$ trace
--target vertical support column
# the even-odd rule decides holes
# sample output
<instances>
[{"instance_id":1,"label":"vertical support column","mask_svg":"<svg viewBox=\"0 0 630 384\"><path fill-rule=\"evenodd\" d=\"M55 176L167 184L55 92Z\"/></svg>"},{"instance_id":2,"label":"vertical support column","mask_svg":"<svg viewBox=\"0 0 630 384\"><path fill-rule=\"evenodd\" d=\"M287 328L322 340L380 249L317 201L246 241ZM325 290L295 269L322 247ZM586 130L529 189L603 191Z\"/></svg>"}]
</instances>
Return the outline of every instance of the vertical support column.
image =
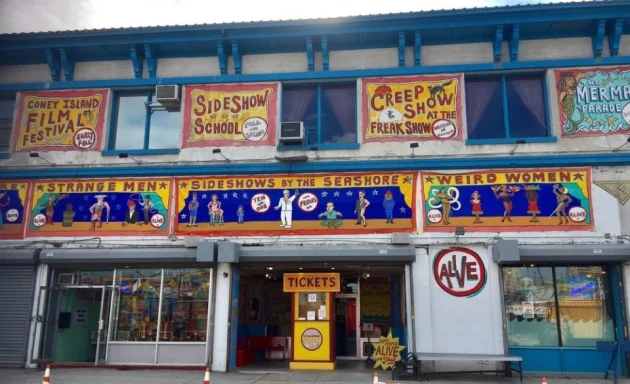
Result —
<instances>
[{"instance_id":1,"label":"vertical support column","mask_svg":"<svg viewBox=\"0 0 630 384\"><path fill-rule=\"evenodd\" d=\"M73 81L74 71L74 63L65 48L60 48L59 50L61 65L64 73L65 81Z\"/></svg>"},{"instance_id":2,"label":"vertical support column","mask_svg":"<svg viewBox=\"0 0 630 384\"><path fill-rule=\"evenodd\" d=\"M156 78L157 72L157 58L155 57L155 53L152 49L151 45L149 44L144 44L144 53L145 59L147 63L147 68L149 75L150 78Z\"/></svg>"},{"instance_id":3,"label":"vertical support column","mask_svg":"<svg viewBox=\"0 0 630 384\"><path fill-rule=\"evenodd\" d=\"M493 52L494 62L497 63L501 61L502 55L502 46L504 34L504 30L503 26L496 26L495 37L495 38L493 42Z\"/></svg>"},{"instance_id":4,"label":"vertical support column","mask_svg":"<svg viewBox=\"0 0 630 384\"><path fill-rule=\"evenodd\" d=\"M328 45L327 36L322 36L321 39L322 60L322 64L324 72L329 70L329 52Z\"/></svg>"},{"instance_id":5,"label":"vertical support column","mask_svg":"<svg viewBox=\"0 0 630 384\"><path fill-rule=\"evenodd\" d=\"M40 349L43 330L44 321L36 321L37 316L44 313L44 310L46 306L46 295L40 287L44 287L48 285L48 278L49 270L47 264L40 264L37 269L34 287L33 304L31 312L31 317L32 321L30 322L28 342L26 359L25 360L25 368L37 368L37 364L32 363L33 356L38 357L40 353Z\"/></svg>"},{"instance_id":6,"label":"vertical support column","mask_svg":"<svg viewBox=\"0 0 630 384\"><path fill-rule=\"evenodd\" d=\"M600 58L602 54L603 41L605 34L606 20L600 18L596 23L592 38L593 57Z\"/></svg>"},{"instance_id":7,"label":"vertical support column","mask_svg":"<svg viewBox=\"0 0 630 384\"><path fill-rule=\"evenodd\" d=\"M232 295L231 297L232 275L231 263L217 263L216 294L216 299L214 303L214 323L213 348L212 371L225 372L228 370L229 351L228 349L229 343L231 308Z\"/></svg>"},{"instance_id":8,"label":"vertical support column","mask_svg":"<svg viewBox=\"0 0 630 384\"><path fill-rule=\"evenodd\" d=\"M60 81L60 72L61 66L59 56L57 51L46 47L45 52L46 59L48 66L52 81Z\"/></svg>"},{"instance_id":9,"label":"vertical support column","mask_svg":"<svg viewBox=\"0 0 630 384\"><path fill-rule=\"evenodd\" d=\"M314 52L312 38L311 36L307 36L306 39L306 47L307 57L308 71L314 71Z\"/></svg>"},{"instance_id":10,"label":"vertical support column","mask_svg":"<svg viewBox=\"0 0 630 384\"><path fill-rule=\"evenodd\" d=\"M239 52L238 41L236 40L232 40L231 42L231 46L234 65L235 74L237 74L237 75L242 73L242 69L241 56Z\"/></svg>"},{"instance_id":11,"label":"vertical support column","mask_svg":"<svg viewBox=\"0 0 630 384\"><path fill-rule=\"evenodd\" d=\"M223 41L218 41L217 44L217 55L219 63L220 74L222 75L226 75L227 73L227 58L225 54L225 50L224 48Z\"/></svg>"},{"instance_id":12,"label":"vertical support column","mask_svg":"<svg viewBox=\"0 0 630 384\"><path fill-rule=\"evenodd\" d=\"M514 24L512 27L512 32L510 38L509 44L510 62L516 62L518 59L518 55L520 36L520 28L519 24Z\"/></svg>"},{"instance_id":13,"label":"vertical support column","mask_svg":"<svg viewBox=\"0 0 630 384\"><path fill-rule=\"evenodd\" d=\"M620 47L620 42L622 34L623 26L623 19L619 18L614 20L611 30L608 37L609 48L611 57L618 56Z\"/></svg>"},{"instance_id":14,"label":"vertical support column","mask_svg":"<svg viewBox=\"0 0 630 384\"><path fill-rule=\"evenodd\" d=\"M130 53L130 58L132 62L134 75L135 79L141 79L143 75L144 57L144 51L137 48L138 47L134 44L129 45Z\"/></svg>"},{"instance_id":15,"label":"vertical support column","mask_svg":"<svg viewBox=\"0 0 630 384\"><path fill-rule=\"evenodd\" d=\"M406 56L406 40L405 31L400 31L399 34L398 56L398 63L399 67L403 67L405 66Z\"/></svg>"},{"instance_id":16,"label":"vertical support column","mask_svg":"<svg viewBox=\"0 0 630 384\"><path fill-rule=\"evenodd\" d=\"M414 66L420 66L421 64L421 59L422 37L422 32L421 30L417 30L416 32L415 30L414 43Z\"/></svg>"}]
</instances>

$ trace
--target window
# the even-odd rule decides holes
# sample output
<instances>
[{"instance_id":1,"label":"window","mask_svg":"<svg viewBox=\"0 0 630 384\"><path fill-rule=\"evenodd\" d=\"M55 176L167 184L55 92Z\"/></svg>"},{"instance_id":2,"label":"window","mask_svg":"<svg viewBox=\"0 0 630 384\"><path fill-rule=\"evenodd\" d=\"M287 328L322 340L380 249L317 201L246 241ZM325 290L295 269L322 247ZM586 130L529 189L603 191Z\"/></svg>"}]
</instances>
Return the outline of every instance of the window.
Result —
<instances>
[{"instance_id":1,"label":"window","mask_svg":"<svg viewBox=\"0 0 630 384\"><path fill-rule=\"evenodd\" d=\"M206 337L208 309L209 287L209 269L165 269L164 276L162 311L161 317L162 323L160 334L160 340L167 341L205 341Z\"/></svg>"},{"instance_id":2,"label":"window","mask_svg":"<svg viewBox=\"0 0 630 384\"><path fill-rule=\"evenodd\" d=\"M508 341L510 346L555 347L561 346L572 347L587 347L594 348L597 340L615 340L612 302L609 279L604 269L599 266L570 266L544 267L535 265L528 267L508 267L503 269L505 310L508 323Z\"/></svg>"},{"instance_id":3,"label":"window","mask_svg":"<svg viewBox=\"0 0 630 384\"><path fill-rule=\"evenodd\" d=\"M358 148L357 139L357 116L356 83L341 85L337 84L333 85L324 84L303 86L285 86L283 90L283 122L294 122L303 121L305 129L305 146L315 146L319 149L336 148Z\"/></svg>"},{"instance_id":4,"label":"window","mask_svg":"<svg viewBox=\"0 0 630 384\"><path fill-rule=\"evenodd\" d=\"M480 143L488 143L491 139L498 143L505 142L518 142L522 140L534 142L549 141L549 131L547 122L546 103L546 97L543 85L544 76L502 76L489 78L471 79L466 79L466 107L468 138L470 144L474 144L477 139ZM544 137L548 140L540 140Z\"/></svg>"},{"instance_id":5,"label":"window","mask_svg":"<svg viewBox=\"0 0 630 384\"><path fill-rule=\"evenodd\" d=\"M138 92L126 92L115 95L115 118L111 119L116 123L112 127L109 145L109 150L120 151L129 151L140 150L157 152L167 150L179 149L182 125L181 112L168 112L156 103L153 91L140 91Z\"/></svg>"},{"instance_id":6,"label":"window","mask_svg":"<svg viewBox=\"0 0 630 384\"><path fill-rule=\"evenodd\" d=\"M5 95L0 93L0 153L5 152L9 153L11 137L13 120L15 103L15 94Z\"/></svg>"}]
</instances>

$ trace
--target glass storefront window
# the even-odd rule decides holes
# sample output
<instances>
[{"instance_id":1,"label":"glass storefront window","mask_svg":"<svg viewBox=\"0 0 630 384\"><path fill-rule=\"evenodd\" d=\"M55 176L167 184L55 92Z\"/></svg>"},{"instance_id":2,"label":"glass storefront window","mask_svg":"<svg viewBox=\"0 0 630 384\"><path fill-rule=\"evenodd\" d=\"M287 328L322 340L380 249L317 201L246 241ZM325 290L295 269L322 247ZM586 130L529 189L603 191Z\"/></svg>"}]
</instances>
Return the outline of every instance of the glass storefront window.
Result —
<instances>
[{"instance_id":1,"label":"glass storefront window","mask_svg":"<svg viewBox=\"0 0 630 384\"><path fill-rule=\"evenodd\" d=\"M326 320L327 304L327 293L299 293L298 298L298 320L306 320L310 321L317 320Z\"/></svg>"},{"instance_id":2,"label":"glass storefront window","mask_svg":"<svg viewBox=\"0 0 630 384\"><path fill-rule=\"evenodd\" d=\"M562 340L562 345L569 347L596 347L596 340L615 340L613 320L614 316L609 283L605 272L600 266L581 266L579 267L556 267L556 283L558 299Z\"/></svg>"},{"instance_id":3,"label":"glass storefront window","mask_svg":"<svg viewBox=\"0 0 630 384\"><path fill-rule=\"evenodd\" d=\"M159 308L160 290L162 269L144 269L136 270L126 269L116 271L116 278L114 304L113 311L114 315L112 327L112 341L156 341Z\"/></svg>"},{"instance_id":4,"label":"glass storefront window","mask_svg":"<svg viewBox=\"0 0 630 384\"><path fill-rule=\"evenodd\" d=\"M163 296L160 333L160 341L206 341L209 290L209 269L165 269L164 273Z\"/></svg>"}]
</instances>

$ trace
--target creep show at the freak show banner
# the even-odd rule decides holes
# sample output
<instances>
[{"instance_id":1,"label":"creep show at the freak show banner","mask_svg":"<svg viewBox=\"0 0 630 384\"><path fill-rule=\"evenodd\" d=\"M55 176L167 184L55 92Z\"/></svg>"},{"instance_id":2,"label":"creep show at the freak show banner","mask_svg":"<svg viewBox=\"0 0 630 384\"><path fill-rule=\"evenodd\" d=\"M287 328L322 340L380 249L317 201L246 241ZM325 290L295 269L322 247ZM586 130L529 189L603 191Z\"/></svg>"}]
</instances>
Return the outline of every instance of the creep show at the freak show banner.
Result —
<instances>
[{"instance_id":1,"label":"creep show at the freak show banner","mask_svg":"<svg viewBox=\"0 0 630 384\"><path fill-rule=\"evenodd\" d=\"M461 139L462 110L461 104L461 75L447 75L445 76L421 76L409 77L364 79L363 103L363 142L417 141L422 140L456 140Z\"/></svg>"},{"instance_id":2,"label":"creep show at the freak show banner","mask_svg":"<svg viewBox=\"0 0 630 384\"><path fill-rule=\"evenodd\" d=\"M111 179L87 179L85 180L62 180L40 181L34 183L26 235L31 237L52 236L111 236L126 235L137 236L141 235L160 236L168 235L169 219L168 213L171 193L171 179L137 179L133 180Z\"/></svg>"},{"instance_id":3,"label":"creep show at the freak show banner","mask_svg":"<svg viewBox=\"0 0 630 384\"><path fill-rule=\"evenodd\" d=\"M184 178L177 179L177 210L175 232L181 234L195 233L245 235L264 234L268 235L340 233L387 232L414 231L415 227L414 209L415 173L365 173L361 174L330 174L275 176Z\"/></svg>"},{"instance_id":4,"label":"creep show at the freak show banner","mask_svg":"<svg viewBox=\"0 0 630 384\"><path fill-rule=\"evenodd\" d=\"M104 117L106 103L108 99L108 90L87 90L85 91L58 91L20 92L18 100L18 110L13 137L13 145L16 152L37 150L48 151L67 151L71 150L90 151L96 151L101 150Z\"/></svg>"},{"instance_id":5,"label":"creep show at the freak show banner","mask_svg":"<svg viewBox=\"0 0 630 384\"><path fill-rule=\"evenodd\" d=\"M544 231L591 230L594 224L592 212L591 191L591 169L572 168L568 169L523 170L500 170L446 174L425 172L421 173L424 205L424 227L426 231L442 231L464 225L467 231Z\"/></svg>"},{"instance_id":6,"label":"creep show at the freak show banner","mask_svg":"<svg viewBox=\"0 0 630 384\"><path fill-rule=\"evenodd\" d=\"M27 198L30 186L29 182L23 181L8 180L6 181L0 181L0 239L17 239L23 237L24 221L24 216Z\"/></svg>"},{"instance_id":7,"label":"creep show at the freak show banner","mask_svg":"<svg viewBox=\"0 0 630 384\"><path fill-rule=\"evenodd\" d=\"M630 67L613 67L609 68L565 69L555 71L560 122L563 136L576 137L599 135L624 134L630 133Z\"/></svg>"}]
</instances>

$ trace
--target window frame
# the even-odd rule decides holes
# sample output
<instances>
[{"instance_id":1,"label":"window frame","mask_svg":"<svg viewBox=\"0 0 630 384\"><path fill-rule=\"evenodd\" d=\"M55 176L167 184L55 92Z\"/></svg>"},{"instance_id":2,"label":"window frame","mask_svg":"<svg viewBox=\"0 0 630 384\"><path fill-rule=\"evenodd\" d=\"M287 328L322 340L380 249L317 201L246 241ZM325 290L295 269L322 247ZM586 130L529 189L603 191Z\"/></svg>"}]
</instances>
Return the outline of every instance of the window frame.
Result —
<instances>
[{"instance_id":1,"label":"window frame","mask_svg":"<svg viewBox=\"0 0 630 384\"><path fill-rule=\"evenodd\" d=\"M553 134L551 123L550 108L548 95L547 76L545 72L533 72L529 73L518 72L516 73L505 73L485 75L465 75L464 84L465 90L467 87L466 80L495 79L499 78L501 83L501 94L503 113L503 124L505 137L501 138L483 139L472 139L468 138L468 132L467 115L466 118L466 128L467 138L465 142L466 145L485 145L508 144L545 143L554 143L558 141ZM543 101L545 111L546 136L540 137L510 138L509 118L509 114L507 96L507 77L518 77L520 76L539 76L542 83Z\"/></svg>"},{"instance_id":2,"label":"window frame","mask_svg":"<svg viewBox=\"0 0 630 384\"><path fill-rule=\"evenodd\" d=\"M152 114L149 108L145 108L144 139L143 145L141 149L131 149L127 150L119 149L115 149L116 139L118 132L118 117L120 98L127 96L141 96L146 95L146 103L150 103L155 92L153 89L147 88L146 89L124 90L118 90L113 92L111 106L109 127L107 149L102 151L102 156L117 156L122 153L138 156L143 155L160 155L179 154L181 149L181 141L178 148L149 149L151 122L151 118ZM184 126L180 126L179 136L181 136L181 130Z\"/></svg>"},{"instance_id":3,"label":"window frame","mask_svg":"<svg viewBox=\"0 0 630 384\"><path fill-rule=\"evenodd\" d=\"M0 160L9 159L10 157L12 147L13 137L15 127L16 111L16 107L18 103L17 92L2 92L0 95L0 100L6 101L7 100L13 100L14 104L13 111L9 133L9 146L6 151L0 150Z\"/></svg>"},{"instance_id":4,"label":"window frame","mask_svg":"<svg viewBox=\"0 0 630 384\"><path fill-rule=\"evenodd\" d=\"M282 98L280 108L280 121L284 122L285 96L285 89L310 87L315 86L317 91L316 93L317 103L317 143L310 145L308 143L308 132L305 128L304 137L304 145L298 146L285 146L278 142L276 147L277 151L296 151L311 150L311 147L316 148L315 150L348 150L360 148L358 122L360 109L358 105L360 96L356 95L358 85L356 80L352 81L328 82L298 83L282 83ZM355 102L356 114L354 124L356 139L356 143L325 144L321 144L322 126L321 120L322 100L322 86L343 86L345 85L353 85L355 94Z\"/></svg>"}]
</instances>

